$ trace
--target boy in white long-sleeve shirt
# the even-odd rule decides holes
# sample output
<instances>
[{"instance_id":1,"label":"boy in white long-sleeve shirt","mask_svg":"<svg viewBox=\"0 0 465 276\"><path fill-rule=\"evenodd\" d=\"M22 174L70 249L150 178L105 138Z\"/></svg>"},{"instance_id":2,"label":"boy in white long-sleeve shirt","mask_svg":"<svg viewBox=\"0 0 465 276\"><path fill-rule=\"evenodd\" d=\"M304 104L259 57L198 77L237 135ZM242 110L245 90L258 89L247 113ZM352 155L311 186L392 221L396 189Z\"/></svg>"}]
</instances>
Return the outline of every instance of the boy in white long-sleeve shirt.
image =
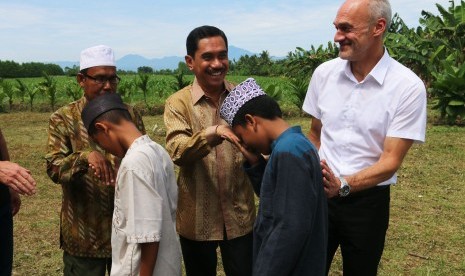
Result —
<instances>
[{"instance_id":1,"label":"boy in white long-sleeve shirt","mask_svg":"<svg viewBox=\"0 0 465 276\"><path fill-rule=\"evenodd\" d=\"M173 163L164 148L139 131L131 120L128 112L119 95L115 94L105 94L91 101L85 106L82 112L82 118L90 137L105 150L122 159L117 176L117 184L115 192L115 206L113 216L113 227L111 240L112 248L112 264L111 275L181 275L181 256L179 243L175 228L175 216L177 201L177 188Z\"/></svg>"}]
</instances>

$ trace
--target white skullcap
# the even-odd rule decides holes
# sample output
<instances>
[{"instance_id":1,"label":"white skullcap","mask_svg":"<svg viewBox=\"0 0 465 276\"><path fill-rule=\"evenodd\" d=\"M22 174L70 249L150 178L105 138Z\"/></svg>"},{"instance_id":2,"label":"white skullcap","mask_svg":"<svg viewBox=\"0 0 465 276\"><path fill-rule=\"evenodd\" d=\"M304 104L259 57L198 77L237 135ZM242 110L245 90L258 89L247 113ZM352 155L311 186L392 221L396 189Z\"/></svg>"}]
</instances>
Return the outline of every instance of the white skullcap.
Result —
<instances>
[{"instance_id":1,"label":"white skullcap","mask_svg":"<svg viewBox=\"0 0 465 276\"><path fill-rule=\"evenodd\" d=\"M113 50L109 47L104 45L98 45L85 49L81 52L80 59L80 70L86 69L91 67L100 66L116 66Z\"/></svg>"},{"instance_id":2,"label":"white skullcap","mask_svg":"<svg viewBox=\"0 0 465 276\"><path fill-rule=\"evenodd\" d=\"M233 121L236 114L243 105L250 100L256 97L266 94L253 78L249 78L244 81L232 89L228 95L223 102L220 109L220 115L228 124L232 126Z\"/></svg>"}]
</instances>

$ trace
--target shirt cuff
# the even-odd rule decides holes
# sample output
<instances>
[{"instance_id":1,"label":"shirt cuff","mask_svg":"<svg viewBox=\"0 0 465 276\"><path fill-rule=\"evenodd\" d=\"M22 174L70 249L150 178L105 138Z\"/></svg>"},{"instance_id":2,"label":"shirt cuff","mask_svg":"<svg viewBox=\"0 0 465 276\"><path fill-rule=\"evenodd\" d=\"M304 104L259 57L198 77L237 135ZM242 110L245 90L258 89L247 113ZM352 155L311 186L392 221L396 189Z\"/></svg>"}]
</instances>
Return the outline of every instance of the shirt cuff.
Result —
<instances>
[{"instance_id":1,"label":"shirt cuff","mask_svg":"<svg viewBox=\"0 0 465 276\"><path fill-rule=\"evenodd\" d=\"M89 165L88 160L88 156L89 156L91 152L87 151L82 151L79 156L76 160L74 167L76 167L79 169L76 171L87 171Z\"/></svg>"},{"instance_id":2,"label":"shirt cuff","mask_svg":"<svg viewBox=\"0 0 465 276\"><path fill-rule=\"evenodd\" d=\"M209 145L214 145L218 143L218 136L216 132L217 128L220 125L215 125L208 127L205 129L205 133L206 139Z\"/></svg>"}]
</instances>

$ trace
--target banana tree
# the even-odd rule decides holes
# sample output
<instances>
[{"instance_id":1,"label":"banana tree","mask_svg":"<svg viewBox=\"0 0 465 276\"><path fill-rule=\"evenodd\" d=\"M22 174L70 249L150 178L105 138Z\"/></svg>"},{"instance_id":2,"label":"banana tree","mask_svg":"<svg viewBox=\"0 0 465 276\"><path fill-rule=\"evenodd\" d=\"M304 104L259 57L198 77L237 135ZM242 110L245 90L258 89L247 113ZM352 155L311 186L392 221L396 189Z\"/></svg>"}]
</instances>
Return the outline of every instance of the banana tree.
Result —
<instances>
[{"instance_id":1,"label":"banana tree","mask_svg":"<svg viewBox=\"0 0 465 276\"><path fill-rule=\"evenodd\" d=\"M145 104L147 109L149 109L149 107L147 99L147 94L149 89L150 79L150 75L148 74L138 74L136 85L140 90L143 93L144 101Z\"/></svg>"},{"instance_id":2,"label":"banana tree","mask_svg":"<svg viewBox=\"0 0 465 276\"><path fill-rule=\"evenodd\" d=\"M123 101L127 103L131 103L132 101L132 96L134 89L134 82L130 79L128 80L124 79L119 83L118 88L118 94L122 97Z\"/></svg>"},{"instance_id":3,"label":"banana tree","mask_svg":"<svg viewBox=\"0 0 465 276\"><path fill-rule=\"evenodd\" d=\"M14 87L11 83L7 81L3 81L1 84L3 90L3 94L8 98L9 109L10 111L12 110L13 100L16 93Z\"/></svg>"},{"instance_id":4,"label":"banana tree","mask_svg":"<svg viewBox=\"0 0 465 276\"><path fill-rule=\"evenodd\" d=\"M429 86L432 80L431 69L429 58L434 50L430 45L430 40L423 38L424 32L422 28L418 27L417 29L409 28L397 13L393 16L390 28L384 42L390 56L409 68L413 71L424 81L427 86Z\"/></svg>"},{"instance_id":5,"label":"banana tree","mask_svg":"<svg viewBox=\"0 0 465 276\"><path fill-rule=\"evenodd\" d=\"M53 111L55 111L55 107L57 102L58 93L57 88L57 83L55 79L51 76L44 72L43 75L44 80L39 83L39 88L43 93L47 95L48 98Z\"/></svg>"},{"instance_id":6,"label":"banana tree","mask_svg":"<svg viewBox=\"0 0 465 276\"><path fill-rule=\"evenodd\" d=\"M432 75L434 79L430 91L435 98L437 103L434 107L440 111L441 117L451 123L457 123L465 120L465 2L462 0L460 5L456 6L452 0L449 9L444 9L441 5L436 4L440 15L436 16L431 13L422 11L423 18L419 21L424 27L426 37L430 42L430 48L435 50L428 60L432 67Z\"/></svg>"},{"instance_id":7,"label":"banana tree","mask_svg":"<svg viewBox=\"0 0 465 276\"><path fill-rule=\"evenodd\" d=\"M75 101L81 98L83 94L81 86L74 80L69 80L65 85L64 89L67 96L71 98Z\"/></svg>"},{"instance_id":8,"label":"banana tree","mask_svg":"<svg viewBox=\"0 0 465 276\"><path fill-rule=\"evenodd\" d=\"M439 109L442 118L446 118L449 124L454 124L458 123L465 118L465 63L463 63L458 67L453 65L445 66L443 71L433 74L436 79L432 85L432 89L437 97L435 103L434 108Z\"/></svg>"},{"instance_id":9,"label":"banana tree","mask_svg":"<svg viewBox=\"0 0 465 276\"><path fill-rule=\"evenodd\" d=\"M24 83L22 80L18 79L16 79L18 86L16 87L17 91L21 91L20 92L24 97L27 96L30 108L30 111L33 111L33 104L36 94L37 96L40 92L40 88L36 86L32 87L32 88Z\"/></svg>"},{"instance_id":10,"label":"banana tree","mask_svg":"<svg viewBox=\"0 0 465 276\"><path fill-rule=\"evenodd\" d=\"M289 52L286 60L285 65L288 70L287 75L291 77L308 78L312 75L317 66L326 61L334 58L338 56L339 50L335 43L328 42L328 44L326 48L321 45L316 49L312 44L310 50L306 50L298 46L294 52Z\"/></svg>"}]
</instances>

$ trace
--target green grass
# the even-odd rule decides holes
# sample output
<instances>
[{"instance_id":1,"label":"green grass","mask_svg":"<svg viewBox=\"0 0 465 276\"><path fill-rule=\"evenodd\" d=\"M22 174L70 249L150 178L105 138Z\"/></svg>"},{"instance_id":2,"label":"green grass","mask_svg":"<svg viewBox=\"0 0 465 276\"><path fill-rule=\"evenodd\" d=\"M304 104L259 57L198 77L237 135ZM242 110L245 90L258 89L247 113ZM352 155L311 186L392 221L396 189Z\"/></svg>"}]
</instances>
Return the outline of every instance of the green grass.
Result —
<instances>
[{"instance_id":1,"label":"green grass","mask_svg":"<svg viewBox=\"0 0 465 276\"><path fill-rule=\"evenodd\" d=\"M391 201L391 217L384 254L382 258L379 275L465 275L465 199L465 128L429 125L427 131L427 143L423 145L414 145L407 156L399 173L399 183L392 188ZM23 197L21 210L14 220L15 226L14 232L15 240L14 275L62 275L62 252L59 248L59 215L61 200L61 188L50 181L45 172L45 148L49 113L14 112L0 115L0 126L6 138L12 160L30 168L38 184L38 193L30 197ZM161 116L144 116L144 121L149 135L157 142L164 144L163 123ZM305 133L309 128L309 118L293 116L287 118L290 123L302 125ZM337 256L330 275L342 275L340 257ZM219 266L219 275L224 275Z\"/></svg>"}]
</instances>

